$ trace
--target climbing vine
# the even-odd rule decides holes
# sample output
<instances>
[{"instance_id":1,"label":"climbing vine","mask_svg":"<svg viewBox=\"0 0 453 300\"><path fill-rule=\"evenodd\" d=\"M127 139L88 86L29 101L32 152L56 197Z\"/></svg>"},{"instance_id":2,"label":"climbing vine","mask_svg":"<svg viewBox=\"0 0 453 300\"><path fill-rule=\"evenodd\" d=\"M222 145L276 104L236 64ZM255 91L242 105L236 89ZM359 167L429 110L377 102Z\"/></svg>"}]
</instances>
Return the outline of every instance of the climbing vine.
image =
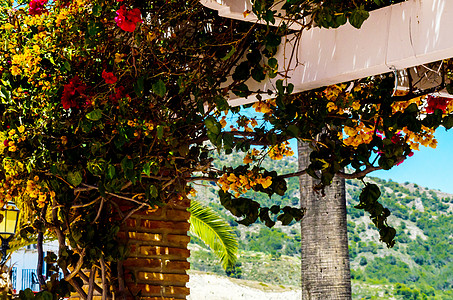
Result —
<instances>
[{"instance_id":1,"label":"climbing vine","mask_svg":"<svg viewBox=\"0 0 453 300\"><path fill-rule=\"evenodd\" d=\"M321 193L335 175L347 178L362 178L371 171L390 168L401 163L421 145L435 147L434 130L441 125L448 129L453 126L453 102L429 95L450 85L451 62L443 62L441 84L429 90L420 90L414 83L405 94L395 94L393 73L296 94L278 71L278 62L274 56L285 35L291 32L290 23L299 22L303 28L318 26L329 28L341 26L347 22L358 28L367 19L369 10L398 1L285 1L285 17L279 16L272 1L253 1L253 10L244 14L255 13L265 24L254 24L222 18L196 1L157 0L153 1L47 0L18 1L0 0L0 119L0 190L2 205L11 201L22 209L21 238L31 238L40 233L58 239L60 247L58 256L48 257L48 262L56 264L64 273L63 281L53 277L44 289L60 298L75 290L86 299L82 284L89 284L106 297L118 292L116 264L126 258L128 250L116 237L122 223L135 212L185 200L192 191L190 183L209 179L219 185L219 201L246 225L260 220L270 227L277 221L288 224L303 217L304 209L289 207L263 207L259 202L241 196L248 191L283 195L286 190L286 178L306 173L320 180L315 188ZM310 143L313 150L308 168L292 174L283 174L261 167L264 156L277 160L294 154L287 141L293 138ZM371 184L363 189L358 208L366 210L379 230L383 242L393 247L395 232L385 221L391 212L378 203L380 192ZM244 153L243 166L214 169L211 154L215 151L228 155L234 151ZM81 269L101 270L103 278L112 272L110 288L106 289L93 284ZM273 91L252 91L247 84L248 80L260 81L280 76ZM256 97L257 101L248 109L230 106L227 99L232 94L242 97ZM283 20L279 27L272 26L277 17ZM342 171L352 165L352 174Z\"/></svg>"}]
</instances>

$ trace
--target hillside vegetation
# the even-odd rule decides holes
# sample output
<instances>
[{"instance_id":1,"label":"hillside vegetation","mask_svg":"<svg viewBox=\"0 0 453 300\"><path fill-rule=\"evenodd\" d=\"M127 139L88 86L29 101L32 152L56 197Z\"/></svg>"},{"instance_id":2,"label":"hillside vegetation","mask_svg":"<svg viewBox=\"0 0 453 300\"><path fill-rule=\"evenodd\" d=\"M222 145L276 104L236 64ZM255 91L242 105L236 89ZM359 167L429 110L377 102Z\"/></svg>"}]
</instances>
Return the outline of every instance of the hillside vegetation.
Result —
<instances>
[{"instance_id":1,"label":"hillside vegetation","mask_svg":"<svg viewBox=\"0 0 453 300\"><path fill-rule=\"evenodd\" d=\"M453 196L437 190L431 190L408 182L400 183L372 177L366 179L379 185L382 193L380 202L391 210L390 225L397 229L397 242L394 248L389 249L379 241L379 235L366 213L353 207L357 204L363 183L358 180L347 180L348 224L348 231L354 299L453 299ZM239 239L240 256L235 269L227 271L228 276L279 285L289 285L298 286L300 282L300 225L295 223L288 226L282 226L278 224L273 228L268 228L259 222L248 227L236 224L234 217L219 204L217 194L218 187L213 183L207 182L203 185L196 187L198 194L197 198L214 209L230 223ZM192 237L191 247L191 267L195 270L226 274L214 256L200 240ZM297 206L299 202L298 181L296 177L288 180L288 192L282 197L276 195L270 198L266 195L251 196L257 201L268 206L273 204ZM279 174L297 170L297 160L293 157L278 162ZM241 159L237 154L217 159L222 165L235 166ZM264 165L276 162L264 161Z\"/></svg>"}]
</instances>

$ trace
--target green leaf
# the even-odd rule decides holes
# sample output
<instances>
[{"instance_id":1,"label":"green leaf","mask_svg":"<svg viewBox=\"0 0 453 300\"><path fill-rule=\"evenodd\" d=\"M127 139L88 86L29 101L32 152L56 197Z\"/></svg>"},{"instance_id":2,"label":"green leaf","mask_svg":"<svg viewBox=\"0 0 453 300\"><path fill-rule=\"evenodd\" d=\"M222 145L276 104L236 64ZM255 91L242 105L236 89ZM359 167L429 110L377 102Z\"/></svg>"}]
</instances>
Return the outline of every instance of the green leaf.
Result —
<instances>
[{"instance_id":1,"label":"green leaf","mask_svg":"<svg viewBox=\"0 0 453 300\"><path fill-rule=\"evenodd\" d=\"M446 85L446 89L449 94L453 94L453 84L451 81L450 83Z\"/></svg>"},{"instance_id":2,"label":"green leaf","mask_svg":"<svg viewBox=\"0 0 453 300\"><path fill-rule=\"evenodd\" d=\"M210 116L206 118L204 122L209 133L210 131L212 134L219 135L221 131L221 125L214 117Z\"/></svg>"},{"instance_id":3,"label":"green leaf","mask_svg":"<svg viewBox=\"0 0 453 300\"><path fill-rule=\"evenodd\" d=\"M223 135L223 140L224 148L227 149L232 149L234 145L234 136L233 134L225 133Z\"/></svg>"},{"instance_id":4,"label":"green leaf","mask_svg":"<svg viewBox=\"0 0 453 300\"><path fill-rule=\"evenodd\" d=\"M86 113L86 118L93 121L97 121L101 119L102 117L102 110L98 109L92 111L87 114Z\"/></svg>"},{"instance_id":5,"label":"green leaf","mask_svg":"<svg viewBox=\"0 0 453 300\"><path fill-rule=\"evenodd\" d=\"M279 95L283 95L284 94L284 90L283 81L284 80L281 79L277 80L276 85L277 90Z\"/></svg>"},{"instance_id":6,"label":"green leaf","mask_svg":"<svg viewBox=\"0 0 453 300\"><path fill-rule=\"evenodd\" d=\"M232 48L229 52L228 52L226 56L221 58L222 61L228 60L236 51L236 49L233 45Z\"/></svg>"},{"instance_id":7,"label":"green leaf","mask_svg":"<svg viewBox=\"0 0 453 300\"><path fill-rule=\"evenodd\" d=\"M158 82L153 83L152 88L154 93L160 97L164 97L166 93L166 88L165 83L161 80L156 81Z\"/></svg>"},{"instance_id":8,"label":"green leaf","mask_svg":"<svg viewBox=\"0 0 453 300\"><path fill-rule=\"evenodd\" d=\"M157 135L158 139L162 139L163 137L164 131L164 127L160 125L159 124L156 128Z\"/></svg>"},{"instance_id":9,"label":"green leaf","mask_svg":"<svg viewBox=\"0 0 453 300\"><path fill-rule=\"evenodd\" d=\"M280 215L277 218L277 220L281 221L282 225L286 226L290 224L293 220L293 216L291 214L287 213L284 213Z\"/></svg>"},{"instance_id":10,"label":"green leaf","mask_svg":"<svg viewBox=\"0 0 453 300\"><path fill-rule=\"evenodd\" d=\"M67 71L71 71L71 66L69 62L67 61L64 62L64 67Z\"/></svg>"},{"instance_id":11,"label":"green leaf","mask_svg":"<svg viewBox=\"0 0 453 300\"><path fill-rule=\"evenodd\" d=\"M252 69L251 73L252 77L255 81L260 82L266 78L266 76L264 72L264 70L261 66L257 65L256 67Z\"/></svg>"},{"instance_id":12,"label":"green leaf","mask_svg":"<svg viewBox=\"0 0 453 300\"><path fill-rule=\"evenodd\" d=\"M367 11L362 7L358 7L352 11L349 17L349 23L354 27L358 29L362 26L363 22L369 17L369 12Z\"/></svg>"},{"instance_id":13,"label":"green leaf","mask_svg":"<svg viewBox=\"0 0 453 300\"><path fill-rule=\"evenodd\" d=\"M362 191L360 195L360 201L363 202L368 203L372 203L377 201L381 194L379 187L375 184L367 184Z\"/></svg>"},{"instance_id":14,"label":"green leaf","mask_svg":"<svg viewBox=\"0 0 453 300\"><path fill-rule=\"evenodd\" d=\"M341 26L342 25L346 24L347 20L347 18L345 14L343 13L344 14L337 15L335 18L335 22L337 27Z\"/></svg>"},{"instance_id":15,"label":"green leaf","mask_svg":"<svg viewBox=\"0 0 453 300\"><path fill-rule=\"evenodd\" d=\"M156 186L154 185L150 185L149 190L150 197L154 199L158 197L158 190Z\"/></svg>"},{"instance_id":16,"label":"green leaf","mask_svg":"<svg viewBox=\"0 0 453 300\"><path fill-rule=\"evenodd\" d=\"M99 22L96 22L92 20L91 19L88 23L87 28L88 34L91 36L93 36L103 31L103 24Z\"/></svg>"},{"instance_id":17,"label":"green leaf","mask_svg":"<svg viewBox=\"0 0 453 300\"><path fill-rule=\"evenodd\" d=\"M78 171L74 171L76 172L68 172L67 177L67 181L74 187L76 187L81 184L82 180L82 176L80 172Z\"/></svg>"},{"instance_id":18,"label":"green leaf","mask_svg":"<svg viewBox=\"0 0 453 300\"><path fill-rule=\"evenodd\" d=\"M442 121L442 125L447 129L449 129L453 127L453 115L449 115L445 117L444 117Z\"/></svg>"},{"instance_id":19,"label":"green leaf","mask_svg":"<svg viewBox=\"0 0 453 300\"><path fill-rule=\"evenodd\" d=\"M190 208L188 210L191 214L189 219L190 225L190 232L202 240L213 250L217 257L219 257L223 268L225 269L234 265L237 259L238 243L233 230L232 227L219 216L209 207L204 207L198 202L194 200L191 200Z\"/></svg>"},{"instance_id":20,"label":"green leaf","mask_svg":"<svg viewBox=\"0 0 453 300\"><path fill-rule=\"evenodd\" d=\"M144 94L144 77L142 76L138 78L136 83L134 85L134 91L138 97L142 97Z\"/></svg>"},{"instance_id":21,"label":"green leaf","mask_svg":"<svg viewBox=\"0 0 453 300\"><path fill-rule=\"evenodd\" d=\"M278 67L278 62L276 58L273 57L269 59L268 62L269 67L273 68L274 69Z\"/></svg>"},{"instance_id":22,"label":"green leaf","mask_svg":"<svg viewBox=\"0 0 453 300\"><path fill-rule=\"evenodd\" d=\"M107 179L111 180L112 179L114 178L116 174L116 170L114 166L112 165L108 165L107 169L106 170Z\"/></svg>"},{"instance_id":23,"label":"green leaf","mask_svg":"<svg viewBox=\"0 0 453 300\"><path fill-rule=\"evenodd\" d=\"M97 17L99 17L100 16L102 12L102 8L101 6L96 4L96 5L93 6L92 10L92 14Z\"/></svg>"},{"instance_id":24,"label":"green leaf","mask_svg":"<svg viewBox=\"0 0 453 300\"><path fill-rule=\"evenodd\" d=\"M267 34L266 37L266 46L268 46L274 48L279 46L281 42L281 36L271 32L272 33Z\"/></svg>"},{"instance_id":25,"label":"green leaf","mask_svg":"<svg viewBox=\"0 0 453 300\"><path fill-rule=\"evenodd\" d=\"M235 81L243 81L249 78L250 76L250 66L248 61L245 61L241 63L235 68L234 74L233 72L232 79Z\"/></svg>"},{"instance_id":26,"label":"green leaf","mask_svg":"<svg viewBox=\"0 0 453 300\"><path fill-rule=\"evenodd\" d=\"M134 165L133 161L126 156L125 156L121 162L121 166L124 172L126 172L128 170L132 170L134 167Z\"/></svg>"}]
</instances>

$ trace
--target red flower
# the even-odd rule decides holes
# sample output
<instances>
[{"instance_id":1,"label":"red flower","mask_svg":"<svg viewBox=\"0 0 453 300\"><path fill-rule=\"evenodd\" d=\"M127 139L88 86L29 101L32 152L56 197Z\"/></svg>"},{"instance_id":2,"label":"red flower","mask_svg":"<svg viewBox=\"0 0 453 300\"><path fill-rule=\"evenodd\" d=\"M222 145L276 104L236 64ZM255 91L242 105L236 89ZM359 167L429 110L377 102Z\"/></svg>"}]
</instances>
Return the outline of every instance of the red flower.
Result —
<instances>
[{"instance_id":1,"label":"red flower","mask_svg":"<svg viewBox=\"0 0 453 300\"><path fill-rule=\"evenodd\" d=\"M120 7L120 9L116 11L117 15L118 16L114 18L118 26L122 29L129 32L133 32L136 28L136 24L138 23L142 23L141 14L140 10L137 8L135 8L129 11L127 10L126 9L124 5Z\"/></svg>"},{"instance_id":2,"label":"red flower","mask_svg":"<svg viewBox=\"0 0 453 300\"><path fill-rule=\"evenodd\" d=\"M112 84L116 83L117 79L118 78L114 76L113 72L107 72L104 70L103 69L102 76L104 80L105 80L107 84Z\"/></svg>"},{"instance_id":3,"label":"red flower","mask_svg":"<svg viewBox=\"0 0 453 300\"><path fill-rule=\"evenodd\" d=\"M427 100L427 104L426 111L428 114L435 113L433 112L437 109L441 109L443 112L446 109L450 100L451 99L440 97L436 97L429 95Z\"/></svg>"},{"instance_id":4,"label":"red flower","mask_svg":"<svg viewBox=\"0 0 453 300\"><path fill-rule=\"evenodd\" d=\"M398 144L402 142L403 140L402 134L399 132L397 133L396 134L392 136L391 141L394 144Z\"/></svg>"},{"instance_id":5,"label":"red flower","mask_svg":"<svg viewBox=\"0 0 453 300\"><path fill-rule=\"evenodd\" d=\"M116 88L115 89L116 94L112 95L110 95L110 100L115 103L118 103L119 100L125 98L125 97L129 97L129 95L124 93L124 89L126 89L122 86L120 86Z\"/></svg>"},{"instance_id":6,"label":"red flower","mask_svg":"<svg viewBox=\"0 0 453 300\"><path fill-rule=\"evenodd\" d=\"M29 14L32 15L40 15L43 13L47 12L47 9L44 8L44 5L47 4L48 0L31 0L31 2L29 4Z\"/></svg>"},{"instance_id":7,"label":"red flower","mask_svg":"<svg viewBox=\"0 0 453 300\"><path fill-rule=\"evenodd\" d=\"M76 101L81 97L85 104L87 103L88 97L85 95L86 85L81 82L78 76L76 76L70 80L69 83L64 86L64 89L61 101L62 104L64 109L67 110L72 107L77 108L78 106L79 101Z\"/></svg>"}]
</instances>

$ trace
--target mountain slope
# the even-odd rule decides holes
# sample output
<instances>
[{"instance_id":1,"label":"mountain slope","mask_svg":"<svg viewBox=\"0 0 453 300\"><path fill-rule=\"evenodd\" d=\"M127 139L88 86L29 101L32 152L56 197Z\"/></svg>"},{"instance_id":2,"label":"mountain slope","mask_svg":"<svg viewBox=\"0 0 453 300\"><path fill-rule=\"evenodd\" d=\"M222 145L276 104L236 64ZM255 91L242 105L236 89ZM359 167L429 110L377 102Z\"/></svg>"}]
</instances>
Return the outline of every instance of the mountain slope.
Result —
<instances>
[{"instance_id":1,"label":"mountain slope","mask_svg":"<svg viewBox=\"0 0 453 300\"><path fill-rule=\"evenodd\" d=\"M453 299L453 195L430 189L407 182L403 184L372 177L365 179L379 185L382 195L379 201L393 213L388 223L397 229L396 247L389 249L379 241L379 234L363 211L355 208L363 183L358 180L347 180L348 230L354 298L359 299L372 297L387 298L391 295L399 299ZM300 228L298 223L287 226L276 226L270 229L259 223L246 227L235 223L234 218L218 202L216 193L217 188L212 182L198 188L200 197L198 199L211 206L233 226L240 242L240 256L236 267L229 275L271 283L298 286L300 281ZM193 247L191 261L194 269L225 274L212 255L200 241L193 240L192 244L198 244L198 247ZM298 185L297 178L288 180L288 192L284 197L276 196L270 198L266 195L249 195L263 205L298 205ZM297 162L294 158L278 161L279 173L294 172L297 168ZM231 155L223 159L222 164L235 166L241 158L237 155ZM262 164L270 166L271 161L264 161Z\"/></svg>"}]
</instances>

